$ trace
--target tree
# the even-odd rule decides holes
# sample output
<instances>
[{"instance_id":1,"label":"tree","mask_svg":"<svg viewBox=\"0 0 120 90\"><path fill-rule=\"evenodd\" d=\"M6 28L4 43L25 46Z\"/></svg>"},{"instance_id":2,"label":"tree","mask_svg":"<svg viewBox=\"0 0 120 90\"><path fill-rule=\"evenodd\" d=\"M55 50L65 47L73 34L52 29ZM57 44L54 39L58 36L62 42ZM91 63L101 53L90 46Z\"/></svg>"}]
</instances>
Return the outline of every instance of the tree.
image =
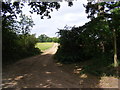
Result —
<instances>
[{"instance_id":1,"label":"tree","mask_svg":"<svg viewBox=\"0 0 120 90\"><path fill-rule=\"evenodd\" d=\"M48 36L44 34L40 34L42 35L38 36L38 41L41 42L46 42L48 38Z\"/></svg>"},{"instance_id":2,"label":"tree","mask_svg":"<svg viewBox=\"0 0 120 90\"><path fill-rule=\"evenodd\" d=\"M100 18L97 18L93 19L84 25L80 27L73 27L70 29L71 28L60 29L58 33L59 33L60 37L60 45L56 55L59 57L57 59L61 60L64 59L63 61L67 61L68 59L68 62L75 61L75 60L78 61L90 59L95 58L97 58L104 54L108 53L108 54L106 55L110 55L111 48L110 48L107 47L112 47L110 46L111 44L111 37L109 36L113 36L112 35L108 27L108 25L106 21L100 20L98 19ZM109 52L108 51L108 49L109 49Z\"/></svg>"},{"instance_id":3,"label":"tree","mask_svg":"<svg viewBox=\"0 0 120 90\"><path fill-rule=\"evenodd\" d=\"M108 22L109 28L113 34L113 39L114 43L113 41L114 47L114 66L116 67L118 66L117 51L117 44L116 33L117 33L119 29L118 30L120 23L120 17L119 19L120 13L120 7L119 9L120 5L120 2L110 2L106 3L108 2L97 3L87 2L89 3L85 6L86 10L86 13L88 13L88 18L94 19L95 17L95 15L96 13L98 18L99 16L101 20L106 20Z\"/></svg>"},{"instance_id":4,"label":"tree","mask_svg":"<svg viewBox=\"0 0 120 90\"><path fill-rule=\"evenodd\" d=\"M59 38L57 37L52 37L51 40L52 38L52 42L54 42L58 43L59 42Z\"/></svg>"},{"instance_id":5,"label":"tree","mask_svg":"<svg viewBox=\"0 0 120 90\"><path fill-rule=\"evenodd\" d=\"M17 26L16 25L17 22L14 20L9 20L6 18L7 19L2 18L2 49L3 57L2 55L3 60L3 64L4 63L11 58L15 57L14 56L13 54L16 52L17 44L18 46L17 40L19 40L19 39L16 34L16 33L19 27Z\"/></svg>"},{"instance_id":6,"label":"tree","mask_svg":"<svg viewBox=\"0 0 120 90\"><path fill-rule=\"evenodd\" d=\"M52 10L54 9L58 10L60 7L60 3L58 2L30 2L29 4L28 2L28 7L29 5L32 10L30 10L31 15L32 13L36 13L41 16L41 18L42 20L45 16L49 18L47 19L51 18L50 13L50 12L54 11ZM12 2L14 3L8 2L2 2L2 18L9 18L10 20L13 19L17 18L17 14L18 14L22 13L22 9L24 5L25 2ZM72 6L74 4L72 2L68 2L68 6Z\"/></svg>"},{"instance_id":7,"label":"tree","mask_svg":"<svg viewBox=\"0 0 120 90\"><path fill-rule=\"evenodd\" d=\"M35 49L35 45L37 42L37 37L36 39L35 34L30 35L29 33L26 37L26 47L27 51L32 53L36 53L37 52L31 52L32 50L36 51L33 49Z\"/></svg>"},{"instance_id":8,"label":"tree","mask_svg":"<svg viewBox=\"0 0 120 90\"><path fill-rule=\"evenodd\" d=\"M29 56L37 54L41 53L40 52L40 50L36 48L35 47L36 41L37 43L36 39L37 40L35 36L36 35L30 35L29 33L34 24L32 20L33 19L28 17L24 15L20 17L22 18L20 19L22 20L18 21L14 19L5 17L3 18L2 19L2 46L3 44L2 50L3 54L2 58L3 56L3 64L9 64L14 62L18 60L19 59Z\"/></svg>"},{"instance_id":9,"label":"tree","mask_svg":"<svg viewBox=\"0 0 120 90\"><path fill-rule=\"evenodd\" d=\"M31 28L35 25L33 21L31 16L29 17L21 14L20 17L20 21L18 22L20 27L22 27L20 29L22 34L26 35L27 34L30 32Z\"/></svg>"},{"instance_id":10,"label":"tree","mask_svg":"<svg viewBox=\"0 0 120 90\"><path fill-rule=\"evenodd\" d=\"M40 34L42 35L38 36L38 42L59 42L59 38L55 37L48 37L48 36L44 34Z\"/></svg>"},{"instance_id":11,"label":"tree","mask_svg":"<svg viewBox=\"0 0 120 90\"><path fill-rule=\"evenodd\" d=\"M19 24L20 29L18 30L22 30L20 31L22 32L18 31L24 35L24 46L26 46L26 36L30 31L33 26L34 25L35 25L30 15L30 18L27 16L21 14L20 17L20 21L18 22Z\"/></svg>"}]
</instances>

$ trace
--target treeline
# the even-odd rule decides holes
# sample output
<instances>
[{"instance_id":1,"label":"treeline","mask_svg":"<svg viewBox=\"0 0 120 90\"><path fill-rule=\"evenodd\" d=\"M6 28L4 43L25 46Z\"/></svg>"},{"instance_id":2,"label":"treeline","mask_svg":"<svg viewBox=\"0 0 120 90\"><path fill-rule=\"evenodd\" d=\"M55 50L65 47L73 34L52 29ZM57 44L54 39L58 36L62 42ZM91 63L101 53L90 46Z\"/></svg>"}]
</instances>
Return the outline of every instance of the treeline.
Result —
<instances>
[{"instance_id":1,"label":"treeline","mask_svg":"<svg viewBox=\"0 0 120 90\"><path fill-rule=\"evenodd\" d=\"M30 31L32 28L34 24L32 18L21 14L20 16L20 20L18 22L16 19L5 17L2 18L2 26L3 24L2 29L2 53L3 65L5 64L9 64L15 62L19 59L34 55L41 53L39 52L41 51L37 48L35 48L35 44L37 43L37 37L36 39L35 34L29 35Z\"/></svg>"},{"instance_id":2,"label":"treeline","mask_svg":"<svg viewBox=\"0 0 120 90\"><path fill-rule=\"evenodd\" d=\"M38 36L37 40L39 41L37 42L57 42L58 43L59 42L59 38L57 37L48 37L48 36L44 34L40 34L42 35Z\"/></svg>"}]
</instances>

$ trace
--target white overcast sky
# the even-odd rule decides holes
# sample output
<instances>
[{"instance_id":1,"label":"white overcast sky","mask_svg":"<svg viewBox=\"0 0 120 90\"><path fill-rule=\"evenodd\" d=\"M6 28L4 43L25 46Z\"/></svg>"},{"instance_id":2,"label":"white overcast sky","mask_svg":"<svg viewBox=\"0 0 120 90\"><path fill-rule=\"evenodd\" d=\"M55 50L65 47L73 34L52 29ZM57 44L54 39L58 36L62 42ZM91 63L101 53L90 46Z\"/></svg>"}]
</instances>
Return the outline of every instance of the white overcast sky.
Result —
<instances>
[{"instance_id":1,"label":"white overcast sky","mask_svg":"<svg viewBox=\"0 0 120 90\"><path fill-rule=\"evenodd\" d=\"M42 34L45 34L50 37L54 37L58 35L59 34L55 34L57 31L58 33L58 28L61 29L65 28L63 27L67 25L70 26L81 26L85 24L85 23L89 21L89 19L87 19L87 14L85 12L85 7L84 9L83 4L86 4L87 2L87 0L76 0L78 1L73 1L73 6L71 7L68 6L68 2L60 2L61 7L59 7L61 8L57 10L59 11L55 10L54 11L50 13L51 17L51 19L40 19L40 16L36 14L37 13L31 14L29 12L29 8L31 8L26 5L25 6L23 9L23 13L29 16L30 15L31 15L33 20L35 24L31 31L31 34L36 34L36 38L37 37Z\"/></svg>"}]
</instances>

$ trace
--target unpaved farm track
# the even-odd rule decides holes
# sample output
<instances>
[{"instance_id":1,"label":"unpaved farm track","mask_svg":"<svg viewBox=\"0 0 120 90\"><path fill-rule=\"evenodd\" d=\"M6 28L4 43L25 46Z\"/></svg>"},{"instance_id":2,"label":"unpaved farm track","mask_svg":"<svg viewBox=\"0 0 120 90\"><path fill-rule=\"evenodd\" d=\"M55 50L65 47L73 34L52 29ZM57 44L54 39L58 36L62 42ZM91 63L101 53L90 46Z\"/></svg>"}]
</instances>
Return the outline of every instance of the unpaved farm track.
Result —
<instances>
[{"instance_id":1,"label":"unpaved farm track","mask_svg":"<svg viewBox=\"0 0 120 90\"><path fill-rule=\"evenodd\" d=\"M39 55L32 57L21 60L14 64L7 67L3 69L2 86L4 88L97 88L95 87L100 88L104 87L111 88L118 88L118 81L116 78L110 77L109 78L103 77L100 78L88 75L80 75L82 76L75 75L72 71L71 67L62 67L62 65L58 63L55 63L53 59L53 56L57 50L58 45L59 44L55 43L52 48L51 48L40 55ZM112 83L110 82L112 79Z\"/></svg>"}]
</instances>

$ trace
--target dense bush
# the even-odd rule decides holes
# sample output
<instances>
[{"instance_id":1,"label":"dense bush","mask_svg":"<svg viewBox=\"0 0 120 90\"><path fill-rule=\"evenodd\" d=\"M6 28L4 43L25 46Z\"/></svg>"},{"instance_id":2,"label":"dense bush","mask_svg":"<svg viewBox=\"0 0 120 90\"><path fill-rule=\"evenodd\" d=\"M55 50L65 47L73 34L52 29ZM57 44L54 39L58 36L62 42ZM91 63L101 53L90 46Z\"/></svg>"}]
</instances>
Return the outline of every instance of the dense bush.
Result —
<instances>
[{"instance_id":1,"label":"dense bush","mask_svg":"<svg viewBox=\"0 0 120 90\"><path fill-rule=\"evenodd\" d=\"M41 49L35 48L35 43L36 45L37 40L35 36L36 35L27 35L26 38L26 44L24 44L25 42L24 43L24 38L23 37L25 36L21 35L16 35L15 34L13 41L10 39L5 40L5 38L3 35L3 51L2 49L3 53L3 65L6 64L8 64L18 61L18 59L21 59L26 57L35 55L40 54L41 51L39 50ZM15 37L16 36L16 40ZM6 34L5 35L6 37Z\"/></svg>"},{"instance_id":2,"label":"dense bush","mask_svg":"<svg viewBox=\"0 0 120 90\"><path fill-rule=\"evenodd\" d=\"M109 57L112 57L113 51L113 46L112 42L114 42L110 39L112 39L112 35L110 30L108 28L107 22L103 21L99 21L99 19L95 19L97 20L93 20L87 23L81 27L74 27L70 30L64 29L59 31L60 39L60 45L56 54L55 53L55 58L59 61L63 62L64 63L70 63L84 61L89 60L96 57L96 58L100 57L106 53L110 55ZM100 32L97 31L100 30ZM97 24L94 24L95 23Z\"/></svg>"},{"instance_id":3,"label":"dense bush","mask_svg":"<svg viewBox=\"0 0 120 90\"><path fill-rule=\"evenodd\" d=\"M34 34L32 35L29 34L30 28L30 26L31 25L32 28L32 22L33 24L32 20L24 15L25 16L21 19L25 22L27 23L23 23L22 20L19 26L19 23L17 21L13 19L9 20L7 19L9 18L2 18L2 26L3 24L2 29L2 58L3 62L2 60L3 65L13 63L17 61L19 60L17 59L20 59L30 56L38 54L40 54L41 51L37 48L35 48L35 44L37 43L37 39ZM24 26L25 27L27 28L23 28L21 29L20 25ZM25 31L24 33L22 32ZM29 26L29 22L30 24Z\"/></svg>"}]
</instances>

